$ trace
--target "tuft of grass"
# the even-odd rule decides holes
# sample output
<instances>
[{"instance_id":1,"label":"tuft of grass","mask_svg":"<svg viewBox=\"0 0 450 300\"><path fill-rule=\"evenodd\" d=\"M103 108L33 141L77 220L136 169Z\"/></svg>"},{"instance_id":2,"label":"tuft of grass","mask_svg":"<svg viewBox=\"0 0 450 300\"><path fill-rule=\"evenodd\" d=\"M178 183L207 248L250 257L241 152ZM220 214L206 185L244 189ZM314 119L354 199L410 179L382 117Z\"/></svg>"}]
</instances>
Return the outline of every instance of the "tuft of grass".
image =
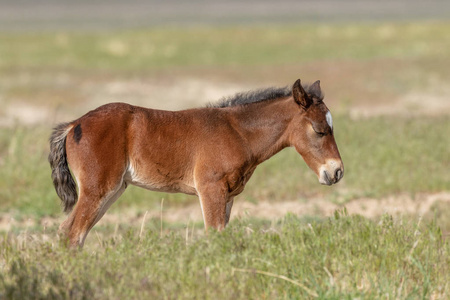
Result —
<instances>
[{"instance_id":1,"label":"tuft of grass","mask_svg":"<svg viewBox=\"0 0 450 300\"><path fill-rule=\"evenodd\" d=\"M309 223L290 214L273 226L255 225L248 219L231 222L231 226L221 233L212 231L206 236L181 229L167 231L161 236L159 230L146 231L141 237L137 229L119 233L121 237L100 238L93 244L94 250L88 247L81 251L70 251L53 242L29 242L25 245L9 235L0 237L0 297L6 299L80 299L165 298L190 299L194 298L215 299L314 299L392 298L399 299L424 298L446 299L449 295L450 243L442 239L442 233L433 223L423 224L416 220L394 219L387 214L376 222L357 216L347 216L345 210L337 213L332 218Z\"/></svg>"},{"instance_id":2,"label":"tuft of grass","mask_svg":"<svg viewBox=\"0 0 450 300\"><path fill-rule=\"evenodd\" d=\"M437 200L432 206L428 212L424 215L424 219L428 221L429 222L434 222L439 225L442 230L446 238L450 238L450 206L448 202L441 200Z\"/></svg>"}]
</instances>

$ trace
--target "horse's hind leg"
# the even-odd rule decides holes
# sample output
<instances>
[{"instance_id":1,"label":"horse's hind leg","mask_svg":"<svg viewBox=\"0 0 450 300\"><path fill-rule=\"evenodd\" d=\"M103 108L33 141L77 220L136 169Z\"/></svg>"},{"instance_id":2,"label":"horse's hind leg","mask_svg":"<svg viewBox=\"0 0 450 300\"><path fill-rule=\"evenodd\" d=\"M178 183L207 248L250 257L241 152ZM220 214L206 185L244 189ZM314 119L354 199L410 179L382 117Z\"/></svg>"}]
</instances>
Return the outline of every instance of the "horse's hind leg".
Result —
<instances>
[{"instance_id":1,"label":"horse's hind leg","mask_svg":"<svg viewBox=\"0 0 450 300\"><path fill-rule=\"evenodd\" d=\"M67 219L67 220L62 223L60 227L60 232L66 235L70 247L83 246L87 235L94 225L98 222L108 209L120 196L124 191L126 187L125 183L122 180L116 187L108 191L102 195L85 189L81 189L78 201L74 209Z\"/></svg>"}]
</instances>

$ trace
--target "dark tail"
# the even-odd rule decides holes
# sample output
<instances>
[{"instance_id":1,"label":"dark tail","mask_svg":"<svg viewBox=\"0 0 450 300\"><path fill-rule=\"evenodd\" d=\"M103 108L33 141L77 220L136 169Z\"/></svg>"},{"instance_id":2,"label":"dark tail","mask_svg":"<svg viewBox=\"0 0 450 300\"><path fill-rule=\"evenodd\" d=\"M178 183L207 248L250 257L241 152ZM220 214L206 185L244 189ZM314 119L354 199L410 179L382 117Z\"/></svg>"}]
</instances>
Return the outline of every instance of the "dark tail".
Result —
<instances>
[{"instance_id":1,"label":"dark tail","mask_svg":"<svg viewBox=\"0 0 450 300\"><path fill-rule=\"evenodd\" d=\"M64 207L64 212L68 213L71 211L76 202L78 197L75 182L70 172L67 161L66 150L66 139L69 129L70 123L62 123L53 129L50 139L50 152L48 158L52 171L52 177L54 186L57 194L60 198Z\"/></svg>"}]
</instances>

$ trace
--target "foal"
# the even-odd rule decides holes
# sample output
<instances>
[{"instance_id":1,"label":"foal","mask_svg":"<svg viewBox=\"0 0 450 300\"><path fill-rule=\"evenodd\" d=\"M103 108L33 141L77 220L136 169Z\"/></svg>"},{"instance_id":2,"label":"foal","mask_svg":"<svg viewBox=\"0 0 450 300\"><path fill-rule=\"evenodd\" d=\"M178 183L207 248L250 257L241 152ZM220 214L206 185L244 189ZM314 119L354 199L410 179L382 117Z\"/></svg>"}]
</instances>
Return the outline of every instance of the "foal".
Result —
<instances>
[{"instance_id":1,"label":"foal","mask_svg":"<svg viewBox=\"0 0 450 300\"><path fill-rule=\"evenodd\" d=\"M60 124L54 130L50 138L50 151L49 158L54 186L64 205L64 211L70 214L60 227L60 232L67 237L70 246L83 246L87 234L131 183L153 191L178 192L199 196L205 226L222 230L229 220L234 197L240 193L258 165L286 147L293 146L316 174L320 183L330 185L338 182L343 177L343 166L333 134L333 126L330 112L324 103L319 81L304 88L298 79L291 88L269 89L239 94L209 107L177 111L154 110L121 103L113 103L102 106L69 123ZM78 185L78 193L71 171Z\"/></svg>"}]
</instances>

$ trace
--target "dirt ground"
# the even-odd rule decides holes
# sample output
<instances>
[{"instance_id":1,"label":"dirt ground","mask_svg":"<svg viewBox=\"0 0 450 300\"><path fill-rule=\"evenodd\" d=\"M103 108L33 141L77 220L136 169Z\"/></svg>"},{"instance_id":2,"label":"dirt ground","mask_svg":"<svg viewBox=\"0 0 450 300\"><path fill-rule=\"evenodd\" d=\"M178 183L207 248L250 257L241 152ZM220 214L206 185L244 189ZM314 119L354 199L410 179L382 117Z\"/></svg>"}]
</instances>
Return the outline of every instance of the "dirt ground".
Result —
<instances>
[{"instance_id":1,"label":"dirt ground","mask_svg":"<svg viewBox=\"0 0 450 300\"><path fill-rule=\"evenodd\" d=\"M344 204L333 203L323 198L311 199L307 201L297 200L278 202L260 201L255 203L237 199L232 209L232 219L249 217L276 220L282 218L288 213L301 216L309 216L328 217L333 216L334 212L345 207L349 214L355 214L370 218L376 218L386 213L395 216L415 215L420 216L426 215L437 202L450 204L450 192L445 192L431 194L418 194L413 197L405 194L388 196L382 199L368 198L355 199ZM130 209L119 213L109 212L100 220L99 225L115 225L127 219L126 223L137 228L145 221L156 218L161 219L161 210L149 210L145 215L145 220L142 210ZM192 204L184 207L171 206L169 202L163 205L162 216L163 220L167 222L182 223L202 222L202 215L199 203ZM47 228L59 225L64 219L63 215L57 218L47 217L40 219L26 219L18 221L11 214L0 214L0 231L8 231L12 228L28 228L36 226Z\"/></svg>"}]
</instances>

